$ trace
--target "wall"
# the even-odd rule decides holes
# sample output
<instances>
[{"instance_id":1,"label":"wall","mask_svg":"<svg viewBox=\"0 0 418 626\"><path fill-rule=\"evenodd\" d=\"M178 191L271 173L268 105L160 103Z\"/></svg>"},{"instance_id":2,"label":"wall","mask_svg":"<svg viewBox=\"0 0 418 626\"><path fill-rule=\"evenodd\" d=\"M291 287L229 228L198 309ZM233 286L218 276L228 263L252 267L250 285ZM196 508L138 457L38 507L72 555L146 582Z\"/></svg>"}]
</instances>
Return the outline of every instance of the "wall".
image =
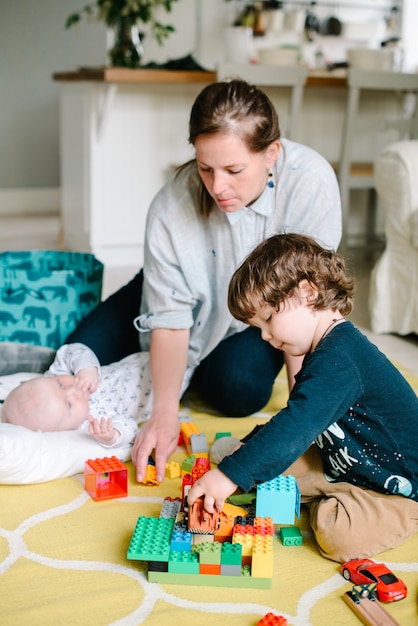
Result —
<instances>
[{"instance_id":1,"label":"wall","mask_svg":"<svg viewBox=\"0 0 418 626\"><path fill-rule=\"evenodd\" d=\"M60 206L59 141L59 103L60 85L52 80L52 73L59 71L73 70L80 66L98 66L106 64L106 30L103 24L95 21L81 23L69 30L64 29L65 20L70 13L77 11L86 4L86 0L0 0L0 214L58 211ZM172 15L164 13L167 23L179 23L178 31L162 50L150 43L145 60L155 59L160 62L169 58L177 58L192 51L195 41L195 0L180 0ZM226 4L221 0L210 0L215 4Z\"/></svg>"},{"instance_id":2,"label":"wall","mask_svg":"<svg viewBox=\"0 0 418 626\"><path fill-rule=\"evenodd\" d=\"M51 81L51 73L56 69L76 67L82 63L96 65L103 61L104 44L101 40L101 29L95 24L90 25L88 30L70 34L63 29L66 15L80 5L78 0L1 0L0 7L0 185L0 212L24 209L32 210L52 210L57 208L59 181L59 142L58 137L59 115L58 107L59 87Z\"/></svg>"}]
</instances>

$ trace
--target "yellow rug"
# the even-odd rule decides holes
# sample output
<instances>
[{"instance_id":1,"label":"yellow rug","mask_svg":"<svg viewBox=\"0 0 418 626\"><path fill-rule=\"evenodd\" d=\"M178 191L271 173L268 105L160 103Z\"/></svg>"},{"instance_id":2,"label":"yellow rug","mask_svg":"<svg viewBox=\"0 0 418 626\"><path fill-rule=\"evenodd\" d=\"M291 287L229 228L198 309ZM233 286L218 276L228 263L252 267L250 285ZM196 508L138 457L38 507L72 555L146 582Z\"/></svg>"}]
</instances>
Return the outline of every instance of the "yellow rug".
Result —
<instances>
[{"instance_id":1,"label":"yellow rug","mask_svg":"<svg viewBox=\"0 0 418 626\"><path fill-rule=\"evenodd\" d=\"M272 588L265 590L195 586L163 585L148 582L143 563L126 560L126 554L138 515L159 515L163 497L181 495L180 479L167 479L159 488L136 485L132 466L129 462L129 495L125 498L95 503L84 490L82 475L37 485L0 486L0 625L5 626L125 626L200 625L254 626L268 612L283 615L291 626L355 626L361 622L343 601L343 593L351 588L338 572L338 564L324 559L316 550L304 510L298 523L303 535L303 546L285 548L277 538L274 542L274 575ZM401 626L418 626L418 534L402 546L379 555L374 560L383 561L406 582L409 594L406 599L385 607ZM200 431L206 435L209 445L217 432L229 431L240 438L286 403L287 389L284 377L277 380L272 400L263 413L244 419L226 419L209 415L196 409L184 408L182 413L190 415ZM418 392L418 379L403 371L412 386ZM179 447L172 460L182 461L187 453Z\"/></svg>"}]
</instances>

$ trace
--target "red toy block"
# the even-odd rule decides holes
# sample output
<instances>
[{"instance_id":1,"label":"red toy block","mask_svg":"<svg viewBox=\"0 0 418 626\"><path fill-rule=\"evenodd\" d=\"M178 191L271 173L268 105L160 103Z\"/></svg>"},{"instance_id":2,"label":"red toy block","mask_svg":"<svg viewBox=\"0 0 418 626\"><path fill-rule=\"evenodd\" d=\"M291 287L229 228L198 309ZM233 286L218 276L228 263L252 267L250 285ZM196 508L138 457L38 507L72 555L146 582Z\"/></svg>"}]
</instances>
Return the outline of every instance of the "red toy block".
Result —
<instances>
[{"instance_id":1,"label":"red toy block","mask_svg":"<svg viewBox=\"0 0 418 626\"><path fill-rule=\"evenodd\" d=\"M199 457L195 459L191 472L192 478L192 482L193 484L202 476L211 469L210 461L204 457Z\"/></svg>"},{"instance_id":2,"label":"red toy block","mask_svg":"<svg viewBox=\"0 0 418 626\"><path fill-rule=\"evenodd\" d=\"M84 488L95 501L119 498L124 497L128 495L128 472L127 468L120 460L113 456L95 460L89 459L85 462L84 471Z\"/></svg>"},{"instance_id":3,"label":"red toy block","mask_svg":"<svg viewBox=\"0 0 418 626\"><path fill-rule=\"evenodd\" d=\"M257 626L287 626L287 619L282 616L278 616L273 614L274 613L268 612L262 619L258 621Z\"/></svg>"}]
</instances>

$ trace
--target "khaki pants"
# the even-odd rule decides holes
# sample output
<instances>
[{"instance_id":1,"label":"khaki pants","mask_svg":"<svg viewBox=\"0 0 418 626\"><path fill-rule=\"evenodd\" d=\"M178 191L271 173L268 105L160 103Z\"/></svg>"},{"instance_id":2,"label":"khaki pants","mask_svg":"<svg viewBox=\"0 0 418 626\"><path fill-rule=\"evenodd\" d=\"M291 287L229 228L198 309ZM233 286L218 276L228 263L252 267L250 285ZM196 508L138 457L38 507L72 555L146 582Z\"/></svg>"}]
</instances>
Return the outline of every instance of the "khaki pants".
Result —
<instances>
[{"instance_id":1,"label":"khaki pants","mask_svg":"<svg viewBox=\"0 0 418 626\"><path fill-rule=\"evenodd\" d=\"M322 460L314 444L306 453L291 465L285 473L293 475L297 481L301 495L301 502L309 507L311 524L319 550L324 557L340 562L344 562L356 558L370 557L378 553L401 544L418 531L418 502L396 495L386 495L343 482L330 483L324 478Z\"/></svg>"}]
</instances>

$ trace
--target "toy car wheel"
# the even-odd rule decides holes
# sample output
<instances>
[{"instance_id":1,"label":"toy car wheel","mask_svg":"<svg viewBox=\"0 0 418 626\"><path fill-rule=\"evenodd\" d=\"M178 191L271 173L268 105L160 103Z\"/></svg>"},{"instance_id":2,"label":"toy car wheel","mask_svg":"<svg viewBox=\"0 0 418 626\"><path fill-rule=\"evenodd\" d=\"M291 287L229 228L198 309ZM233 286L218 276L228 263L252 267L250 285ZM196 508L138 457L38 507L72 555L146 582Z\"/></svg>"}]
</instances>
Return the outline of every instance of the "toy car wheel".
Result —
<instances>
[{"instance_id":1,"label":"toy car wheel","mask_svg":"<svg viewBox=\"0 0 418 626\"><path fill-rule=\"evenodd\" d=\"M351 579L350 572L346 567L343 571L343 576L346 580L350 580Z\"/></svg>"}]
</instances>

